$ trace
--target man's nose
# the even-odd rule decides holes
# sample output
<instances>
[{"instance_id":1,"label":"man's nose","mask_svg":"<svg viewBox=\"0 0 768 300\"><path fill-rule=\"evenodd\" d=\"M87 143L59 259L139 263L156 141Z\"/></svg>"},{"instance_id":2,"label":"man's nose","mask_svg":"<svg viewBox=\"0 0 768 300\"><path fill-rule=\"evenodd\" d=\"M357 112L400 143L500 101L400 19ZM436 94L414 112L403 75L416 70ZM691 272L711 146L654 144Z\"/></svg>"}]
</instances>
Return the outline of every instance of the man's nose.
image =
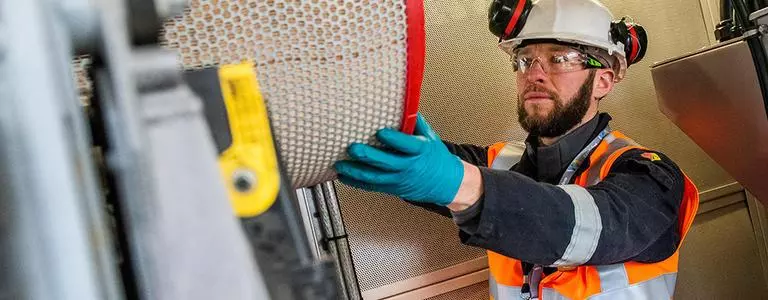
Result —
<instances>
[{"instance_id":1,"label":"man's nose","mask_svg":"<svg viewBox=\"0 0 768 300\"><path fill-rule=\"evenodd\" d=\"M544 83L548 76L541 62L538 59L533 62L529 68L526 73L526 79L532 83L536 82L540 83Z\"/></svg>"}]
</instances>

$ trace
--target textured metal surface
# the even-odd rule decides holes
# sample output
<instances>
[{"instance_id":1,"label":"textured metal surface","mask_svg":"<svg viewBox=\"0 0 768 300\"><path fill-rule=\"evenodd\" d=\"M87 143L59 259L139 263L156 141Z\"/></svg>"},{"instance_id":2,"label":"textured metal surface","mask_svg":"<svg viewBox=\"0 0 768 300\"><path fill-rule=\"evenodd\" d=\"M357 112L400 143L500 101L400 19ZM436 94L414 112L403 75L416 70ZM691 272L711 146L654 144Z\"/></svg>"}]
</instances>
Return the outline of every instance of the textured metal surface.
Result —
<instances>
[{"instance_id":1,"label":"textured metal surface","mask_svg":"<svg viewBox=\"0 0 768 300\"><path fill-rule=\"evenodd\" d=\"M426 300L456 300L460 299L465 300L485 300L489 299L489 286L487 280L486 282L482 282L459 289L440 295L428 298Z\"/></svg>"},{"instance_id":2,"label":"textured metal surface","mask_svg":"<svg viewBox=\"0 0 768 300\"><path fill-rule=\"evenodd\" d=\"M487 0L449 1L426 0L425 4L427 39L427 53L425 75L420 109L442 137L455 142L485 145L504 140L523 140L526 134L517 123L515 77L506 55L496 48L496 39L487 29ZM611 125L646 146L660 150L674 159L702 190L732 182L729 176L658 110L649 67L651 63L698 49L709 44L698 0L670 1L613 1L603 1L616 16L630 14L648 30L650 40L646 59L628 70L627 76L601 104L601 110L609 113L615 118ZM482 251L460 245L457 241L456 228L450 220L408 205L390 197L358 191L338 184L340 197L362 291L410 278L483 255Z\"/></svg>"},{"instance_id":3,"label":"textured metal surface","mask_svg":"<svg viewBox=\"0 0 768 300\"><path fill-rule=\"evenodd\" d=\"M364 291L442 269L484 255L481 250L461 245L458 240L456 227L450 219L414 208L400 200L381 196L371 197L341 186L338 190L353 257L361 290Z\"/></svg>"},{"instance_id":4,"label":"textured metal surface","mask_svg":"<svg viewBox=\"0 0 768 300\"><path fill-rule=\"evenodd\" d=\"M192 0L184 15L165 23L163 37L168 48L178 49L184 68L193 69L248 60L255 62L262 93L267 101L274 131L286 169L295 187L310 186L333 178L332 164L343 157L346 147L353 142L373 142L372 135L381 127L399 127L403 112L406 59L406 23L404 1L398 0L376 1L370 0L304 1L246 0L219 1L213 0Z\"/></svg>"},{"instance_id":5,"label":"textured metal surface","mask_svg":"<svg viewBox=\"0 0 768 300\"><path fill-rule=\"evenodd\" d=\"M760 87L749 47L746 41L739 41L699 52L694 55L676 59L654 67L652 72L659 97L659 106L666 115L712 157L716 160L743 185L760 199L768 199L768 188L765 184L765 179L768 175L768 123ZM717 122L709 121L716 118Z\"/></svg>"},{"instance_id":6,"label":"textured metal surface","mask_svg":"<svg viewBox=\"0 0 768 300\"><path fill-rule=\"evenodd\" d=\"M680 299L766 299L768 292L764 279L757 245L755 241L746 203L742 201L736 204L706 213L698 216L686 239L686 243L681 251L681 257L675 298ZM744 193L730 195L729 197L740 197L744 201Z\"/></svg>"}]
</instances>

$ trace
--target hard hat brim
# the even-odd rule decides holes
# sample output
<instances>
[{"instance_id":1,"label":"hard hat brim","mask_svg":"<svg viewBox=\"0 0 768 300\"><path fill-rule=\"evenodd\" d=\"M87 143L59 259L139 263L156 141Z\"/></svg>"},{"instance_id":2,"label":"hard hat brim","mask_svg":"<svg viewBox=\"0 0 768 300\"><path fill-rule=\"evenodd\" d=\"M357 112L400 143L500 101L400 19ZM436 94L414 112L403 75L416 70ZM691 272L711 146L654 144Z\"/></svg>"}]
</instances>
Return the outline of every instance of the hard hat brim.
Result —
<instances>
[{"instance_id":1,"label":"hard hat brim","mask_svg":"<svg viewBox=\"0 0 768 300\"><path fill-rule=\"evenodd\" d=\"M503 41L498 44L499 48L509 54L513 53L514 49L524 42L532 40L556 40L567 43L590 46L602 49L606 51L611 55L616 55L624 58L623 47L620 43L615 44L596 42L594 37L585 36L573 33L557 33L550 32L546 33L534 33Z\"/></svg>"}]
</instances>

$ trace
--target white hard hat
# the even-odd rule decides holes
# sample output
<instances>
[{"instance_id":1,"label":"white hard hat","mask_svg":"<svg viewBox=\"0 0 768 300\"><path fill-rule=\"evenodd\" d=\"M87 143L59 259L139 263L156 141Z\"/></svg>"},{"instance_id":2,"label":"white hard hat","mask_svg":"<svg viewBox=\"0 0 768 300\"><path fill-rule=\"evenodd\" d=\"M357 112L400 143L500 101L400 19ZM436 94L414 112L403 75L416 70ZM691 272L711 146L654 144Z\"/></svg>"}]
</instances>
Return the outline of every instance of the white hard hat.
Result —
<instances>
[{"instance_id":1,"label":"white hard hat","mask_svg":"<svg viewBox=\"0 0 768 300\"><path fill-rule=\"evenodd\" d=\"M617 82L623 78L626 71L627 65L623 43L613 41L610 35L613 16L607 8L595 0L539 0L534 2L532 8L522 29L518 35L511 39L505 40L499 43L499 48L512 55L514 49L524 42L530 40L552 39L563 42L594 47L604 50L618 62L618 64L612 64L617 73L615 78Z\"/></svg>"}]
</instances>

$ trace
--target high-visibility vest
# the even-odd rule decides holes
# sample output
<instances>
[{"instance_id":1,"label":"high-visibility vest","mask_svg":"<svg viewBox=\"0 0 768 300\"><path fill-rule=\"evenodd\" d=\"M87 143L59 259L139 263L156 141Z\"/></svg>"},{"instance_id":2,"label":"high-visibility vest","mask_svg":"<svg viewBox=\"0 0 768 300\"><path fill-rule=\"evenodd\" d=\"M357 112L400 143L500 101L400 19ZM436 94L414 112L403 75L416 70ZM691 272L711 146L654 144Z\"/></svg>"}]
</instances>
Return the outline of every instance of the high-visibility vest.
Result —
<instances>
[{"instance_id":1,"label":"high-visibility vest","mask_svg":"<svg viewBox=\"0 0 768 300\"><path fill-rule=\"evenodd\" d=\"M652 263L627 262L609 265L584 265L585 261L578 259L579 254L584 252L584 248L592 247L593 254L598 240L586 241L575 241L573 236L564 257L552 266L559 267L557 271L542 278L538 285L538 297L543 300L562 299L669 299L673 296L678 268L679 246L672 256L660 262ZM618 131L612 131L602 139L589 157L589 168L575 179L574 184L558 186L571 196L575 206L577 223L574 229L574 236L583 231L598 230L590 227L590 222L600 222L599 213L591 196L584 188L596 184L605 178L617 158L630 149L645 149ZM524 281L521 261L487 250L490 275L489 282L492 299L500 300L524 298L521 291ZM684 193L679 212L680 244L692 225L699 203L698 192L691 180L684 174ZM520 159L520 145L505 143L499 143L490 147L488 153L489 168L508 170ZM659 159L653 154L649 153L649 159ZM592 227L602 228L602 224L591 224Z\"/></svg>"}]
</instances>

